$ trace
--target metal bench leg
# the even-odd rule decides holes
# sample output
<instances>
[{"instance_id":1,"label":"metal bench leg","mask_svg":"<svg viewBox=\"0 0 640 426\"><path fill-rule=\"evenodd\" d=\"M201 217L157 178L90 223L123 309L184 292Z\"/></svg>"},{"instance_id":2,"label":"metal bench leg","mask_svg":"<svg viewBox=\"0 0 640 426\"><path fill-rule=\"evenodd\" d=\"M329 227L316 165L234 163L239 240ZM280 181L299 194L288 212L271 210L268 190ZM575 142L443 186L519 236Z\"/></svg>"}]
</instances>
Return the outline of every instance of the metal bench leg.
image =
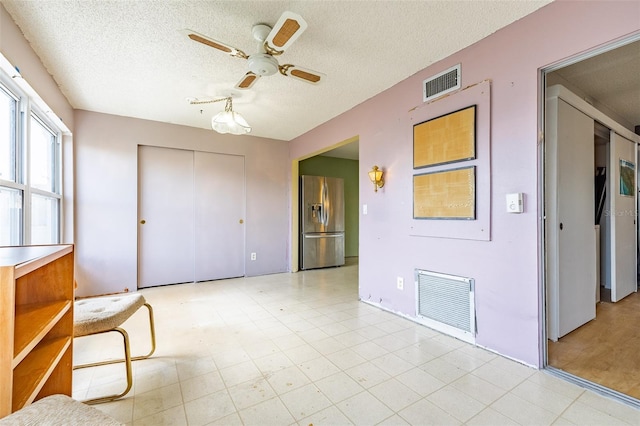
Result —
<instances>
[{"instance_id":1,"label":"metal bench leg","mask_svg":"<svg viewBox=\"0 0 640 426\"><path fill-rule=\"evenodd\" d=\"M119 333L122 335L124 344L125 359L120 361L124 361L126 369L127 387L122 393L86 400L81 402L88 404L95 404L112 401L121 398L129 392L132 386L133 381L131 364L130 345L128 334L124 329L117 327L111 330L108 330L102 333L106 333L114 331ZM99 362L75 366L74 369L84 368L114 363L107 361ZM93 333L96 334L102 334L100 333Z\"/></svg>"},{"instance_id":2,"label":"metal bench leg","mask_svg":"<svg viewBox=\"0 0 640 426\"><path fill-rule=\"evenodd\" d=\"M148 358L155 352L156 346L155 324L154 319L153 310L151 306L147 302L143 305L146 306L149 314L150 336L151 347L150 352L145 355L131 357L131 361L135 361L144 359ZM123 362L126 360L124 359L115 359L113 360L109 360L75 366L72 368L74 369L97 366L101 365L105 365Z\"/></svg>"}]
</instances>

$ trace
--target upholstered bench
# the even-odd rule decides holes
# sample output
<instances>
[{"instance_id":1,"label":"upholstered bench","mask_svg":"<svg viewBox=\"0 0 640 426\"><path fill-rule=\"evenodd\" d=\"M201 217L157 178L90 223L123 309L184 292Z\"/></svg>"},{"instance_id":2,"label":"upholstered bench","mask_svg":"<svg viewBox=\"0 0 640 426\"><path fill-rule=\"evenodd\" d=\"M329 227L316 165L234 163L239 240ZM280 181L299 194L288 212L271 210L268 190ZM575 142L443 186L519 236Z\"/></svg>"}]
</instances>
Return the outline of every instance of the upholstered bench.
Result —
<instances>
[{"instance_id":1,"label":"upholstered bench","mask_svg":"<svg viewBox=\"0 0 640 426\"><path fill-rule=\"evenodd\" d=\"M156 346L154 321L152 308L146 301L141 293L127 293L122 295L81 299L74 302L74 337L81 337L110 332L117 332L123 336L124 346L124 359L109 360L74 366L74 369L103 365L121 362L125 362L127 381L127 388L121 393L83 401L89 404L111 401L119 398L127 394L131 388L133 383L131 365L131 361L147 358L153 354ZM149 353L141 356L131 357L130 350L130 342L128 333L120 326L142 306L146 306L149 313L149 318L151 341L151 349Z\"/></svg>"},{"instance_id":2,"label":"upholstered bench","mask_svg":"<svg viewBox=\"0 0 640 426\"><path fill-rule=\"evenodd\" d=\"M58 394L49 396L39 400L1 419L0 420L0 426L85 426L89 425L112 426L122 426L123 424L110 417L98 410L75 400L65 395Z\"/></svg>"}]
</instances>

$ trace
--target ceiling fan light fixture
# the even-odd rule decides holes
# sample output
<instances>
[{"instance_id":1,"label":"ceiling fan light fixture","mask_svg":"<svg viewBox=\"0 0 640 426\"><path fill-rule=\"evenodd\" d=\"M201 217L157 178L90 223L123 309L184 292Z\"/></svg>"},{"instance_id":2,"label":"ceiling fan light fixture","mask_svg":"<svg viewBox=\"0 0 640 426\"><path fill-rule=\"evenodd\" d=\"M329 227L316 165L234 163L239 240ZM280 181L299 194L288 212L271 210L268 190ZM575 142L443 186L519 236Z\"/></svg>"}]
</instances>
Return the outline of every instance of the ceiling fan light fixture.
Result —
<instances>
[{"instance_id":1,"label":"ceiling fan light fixture","mask_svg":"<svg viewBox=\"0 0 640 426\"><path fill-rule=\"evenodd\" d=\"M242 135L250 132L251 128L247 122L241 114L236 112L230 112L222 111L212 118L212 129L221 134L229 133L235 135Z\"/></svg>"},{"instance_id":2,"label":"ceiling fan light fixture","mask_svg":"<svg viewBox=\"0 0 640 426\"><path fill-rule=\"evenodd\" d=\"M229 133L235 135L241 135L249 133L251 131L251 127L246 120L240 113L233 111L232 102L232 98L226 98L225 110L215 115L212 119L211 125L213 130L222 134Z\"/></svg>"}]
</instances>

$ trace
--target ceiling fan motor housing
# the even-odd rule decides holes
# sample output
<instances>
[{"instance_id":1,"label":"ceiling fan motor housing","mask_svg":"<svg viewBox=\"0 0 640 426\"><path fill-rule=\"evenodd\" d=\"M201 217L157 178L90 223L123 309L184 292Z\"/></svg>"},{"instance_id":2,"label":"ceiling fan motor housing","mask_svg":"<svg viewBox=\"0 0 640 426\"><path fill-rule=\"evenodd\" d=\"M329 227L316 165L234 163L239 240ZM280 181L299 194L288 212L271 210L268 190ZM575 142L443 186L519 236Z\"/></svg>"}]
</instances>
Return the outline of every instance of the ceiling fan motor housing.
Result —
<instances>
[{"instance_id":1,"label":"ceiling fan motor housing","mask_svg":"<svg viewBox=\"0 0 640 426\"><path fill-rule=\"evenodd\" d=\"M250 56L248 60L248 67L250 71L257 75L264 76L269 76L274 74L278 72L279 66L278 61L272 56L268 54L262 53L257 53Z\"/></svg>"}]
</instances>

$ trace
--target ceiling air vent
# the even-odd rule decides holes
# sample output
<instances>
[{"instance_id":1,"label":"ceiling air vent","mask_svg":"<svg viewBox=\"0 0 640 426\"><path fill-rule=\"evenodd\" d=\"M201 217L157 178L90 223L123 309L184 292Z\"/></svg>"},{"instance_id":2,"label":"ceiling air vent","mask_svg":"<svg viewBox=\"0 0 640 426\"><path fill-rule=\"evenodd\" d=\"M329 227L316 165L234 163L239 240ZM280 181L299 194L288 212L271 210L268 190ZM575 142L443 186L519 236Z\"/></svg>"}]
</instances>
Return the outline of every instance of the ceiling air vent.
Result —
<instances>
[{"instance_id":1,"label":"ceiling air vent","mask_svg":"<svg viewBox=\"0 0 640 426\"><path fill-rule=\"evenodd\" d=\"M461 72L461 64L458 64L453 67L442 72L423 81L423 101L426 102L430 100L441 96L445 94L456 90L460 88L461 82L460 74Z\"/></svg>"}]
</instances>

